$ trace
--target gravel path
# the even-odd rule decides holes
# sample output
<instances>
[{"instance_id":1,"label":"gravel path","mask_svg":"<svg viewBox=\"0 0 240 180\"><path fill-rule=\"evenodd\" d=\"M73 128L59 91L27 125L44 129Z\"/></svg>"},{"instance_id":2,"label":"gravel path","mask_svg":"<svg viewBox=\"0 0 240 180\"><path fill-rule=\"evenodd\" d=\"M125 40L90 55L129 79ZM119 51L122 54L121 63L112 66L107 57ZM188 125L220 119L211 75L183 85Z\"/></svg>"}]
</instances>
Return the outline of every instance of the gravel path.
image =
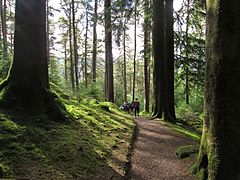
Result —
<instances>
[{"instance_id":1,"label":"gravel path","mask_svg":"<svg viewBox=\"0 0 240 180\"><path fill-rule=\"evenodd\" d=\"M182 145L194 144L197 143L190 139L188 139L184 136L171 130L167 127L161 124L160 121L143 119L144 118L137 118L136 120L138 127L137 139L136 140L134 146L133 154L131 158L131 167L129 175L130 179L139 180L192 180L196 179L187 173L188 169L192 162L188 160L179 160L175 153L177 148Z\"/></svg>"}]
</instances>

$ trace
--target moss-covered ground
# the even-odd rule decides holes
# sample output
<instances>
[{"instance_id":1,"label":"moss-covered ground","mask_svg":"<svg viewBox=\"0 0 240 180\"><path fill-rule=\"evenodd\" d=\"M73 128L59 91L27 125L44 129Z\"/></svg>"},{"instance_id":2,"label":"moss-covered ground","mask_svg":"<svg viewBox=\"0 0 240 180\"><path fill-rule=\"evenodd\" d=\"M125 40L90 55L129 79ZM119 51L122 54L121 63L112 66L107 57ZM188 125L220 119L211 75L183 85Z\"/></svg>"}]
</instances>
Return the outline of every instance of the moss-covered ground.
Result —
<instances>
[{"instance_id":1,"label":"moss-covered ground","mask_svg":"<svg viewBox=\"0 0 240 180\"><path fill-rule=\"evenodd\" d=\"M118 109L114 104L88 99L84 99L80 103L72 100L62 100L67 109L74 118L68 121L64 122L52 120L45 115L37 115L26 113L12 112L0 109L0 178L27 179L107 179L123 177L126 170L125 166L128 160L127 157L132 136L135 130L135 123L132 118L121 112Z\"/></svg>"},{"instance_id":2,"label":"moss-covered ground","mask_svg":"<svg viewBox=\"0 0 240 180\"><path fill-rule=\"evenodd\" d=\"M201 139L201 135L199 132L199 130L192 126L186 125L187 124L182 124L181 121L178 121L174 124L169 123L165 121L162 121L163 124L173 130L185 136L194 140L195 142L195 143L178 147L176 150L176 155L181 159L189 160L192 162L196 162L198 153L199 151L199 144ZM189 170L189 172L192 172L192 166Z\"/></svg>"}]
</instances>

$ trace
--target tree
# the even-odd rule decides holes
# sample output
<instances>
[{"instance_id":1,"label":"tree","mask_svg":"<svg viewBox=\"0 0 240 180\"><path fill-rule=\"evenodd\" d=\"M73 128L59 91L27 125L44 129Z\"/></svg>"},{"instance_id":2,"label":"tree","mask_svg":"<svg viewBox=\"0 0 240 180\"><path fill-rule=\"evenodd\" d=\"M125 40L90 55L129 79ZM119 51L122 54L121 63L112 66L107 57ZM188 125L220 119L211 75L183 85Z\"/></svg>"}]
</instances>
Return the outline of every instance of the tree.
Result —
<instances>
[{"instance_id":1,"label":"tree","mask_svg":"<svg viewBox=\"0 0 240 180\"><path fill-rule=\"evenodd\" d=\"M133 87L132 96L132 100L133 102L135 98L135 94L136 78L136 59L137 51L136 53L137 49L137 8L138 0L135 0L134 9L134 50L133 65Z\"/></svg>"},{"instance_id":2,"label":"tree","mask_svg":"<svg viewBox=\"0 0 240 180\"><path fill-rule=\"evenodd\" d=\"M74 57L74 70L75 74L76 88L77 92L79 90L79 86L78 73L78 48L77 39L76 26L77 28L75 17L75 0L72 0L71 4L72 12L72 29L73 41ZM71 28L71 25L70 26Z\"/></svg>"},{"instance_id":3,"label":"tree","mask_svg":"<svg viewBox=\"0 0 240 180\"><path fill-rule=\"evenodd\" d=\"M7 11L7 7L6 2L8 1L4 0L1 0L0 3L1 3L0 8L1 6L0 12L1 10L1 16L2 26L1 24L2 30L3 50L3 59L6 60L8 59L8 49L7 34L7 16L6 18L7 14L6 16Z\"/></svg>"},{"instance_id":4,"label":"tree","mask_svg":"<svg viewBox=\"0 0 240 180\"><path fill-rule=\"evenodd\" d=\"M0 101L0 106L7 108L12 108L19 107L48 115L59 118L62 117L62 106L56 102L56 96L49 91L49 87L47 65L46 31L46 0L17 0L16 3L15 32L14 45L14 57L11 69L10 70L9 75L6 80L1 83L0 88L2 95Z\"/></svg>"},{"instance_id":5,"label":"tree","mask_svg":"<svg viewBox=\"0 0 240 180\"><path fill-rule=\"evenodd\" d=\"M189 104L189 96L190 92L189 87L189 65L188 61L189 57L189 48L188 50L189 44L189 22L190 18L189 20L190 14L190 0L187 0L187 11L186 26L185 43L185 55L187 60L184 65L185 73L185 98L186 104Z\"/></svg>"},{"instance_id":6,"label":"tree","mask_svg":"<svg viewBox=\"0 0 240 180\"><path fill-rule=\"evenodd\" d=\"M105 98L110 102L114 102L114 93L113 74L113 64L112 45L112 35L111 16L111 0L105 0L104 3L104 11L105 29L105 62L106 60L105 69L106 67L105 74Z\"/></svg>"},{"instance_id":7,"label":"tree","mask_svg":"<svg viewBox=\"0 0 240 180\"><path fill-rule=\"evenodd\" d=\"M88 15L88 11L89 7L87 6L89 6L87 2L86 3L86 23L85 32L85 36L84 51L84 67L85 71L84 69L85 77L84 75L85 79L85 86L87 89L88 83L88 73L87 71L88 67L87 69L88 65L87 58L88 50L87 52L88 48L88 28L89 24Z\"/></svg>"},{"instance_id":8,"label":"tree","mask_svg":"<svg viewBox=\"0 0 240 180\"><path fill-rule=\"evenodd\" d=\"M231 0L227 2L223 0L217 0L215 1L207 0L207 26L206 49L206 54L205 105L205 116L202 139L199 153L195 168L195 170L199 172L203 175L202 179L220 179L218 180L228 179L232 180L240 178L240 168L239 164L240 160L240 130L240 125L239 121L240 117L240 113L239 109L240 105L240 96L239 92L240 84L240 63L239 59L240 41L240 19L238 18L240 15L240 1Z\"/></svg>"},{"instance_id":9,"label":"tree","mask_svg":"<svg viewBox=\"0 0 240 180\"><path fill-rule=\"evenodd\" d=\"M94 10L93 21L94 25L93 23L93 48L92 63L92 79L95 84L96 82L96 72L97 56L97 28L98 12L97 14L98 8L98 0L95 0Z\"/></svg>"},{"instance_id":10,"label":"tree","mask_svg":"<svg viewBox=\"0 0 240 180\"><path fill-rule=\"evenodd\" d=\"M153 114L151 115L155 118L161 118L164 113L164 119L168 121L175 122L174 95L174 45L173 22L173 0L165 1L153 1L153 41L154 63L154 70L153 68L154 76L153 84L154 86L154 101L155 101Z\"/></svg>"},{"instance_id":11,"label":"tree","mask_svg":"<svg viewBox=\"0 0 240 180\"><path fill-rule=\"evenodd\" d=\"M62 7L67 18L68 33L69 51L70 69L70 74L71 88L73 93L75 90L75 78L76 72L75 74L76 67L74 62L75 58L74 52L73 51L74 49L73 44L74 46L73 37L73 28L75 25L73 23L73 19L72 17L74 16L74 20L76 15L72 15L76 12L73 12L73 5L72 1L62 0L61 3Z\"/></svg>"},{"instance_id":12,"label":"tree","mask_svg":"<svg viewBox=\"0 0 240 180\"><path fill-rule=\"evenodd\" d=\"M150 81L149 74L150 74L149 70L150 56L151 58L150 52L151 54L150 45L150 28L151 24L150 19L150 4L149 0L145 0L144 5L144 23L143 27L144 31L144 81L145 93L144 110L145 112L149 112L150 90Z\"/></svg>"},{"instance_id":13,"label":"tree","mask_svg":"<svg viewBox=\"0 0 240 180\"><path fill-rule=\"evenodd\" d=\"M46 34L47 33L46 38L46 42L47 46L46 44L47 52L47 60L49 65L50 63L50 49L49 45L50 47L49 38L50 29L49 25L50 27L50 23L49 19L50 13L49 0L47 0L46 3L46 10L47 8L46 13L47 13L46 18L46 24L47 22L46 27L47 25L46 32L47 30Z\"/></svg>"},{"instance_id":14,"label":"tree","mask_svg":"<svg viewBox=\"0 0 240 180\"><path fill-rule=\"evenodd\" d=\"M127 102L127 80L126 75L127 77L126 72L126 27L127 29L126 24L126 20L124 21L123 38L123 76L124 92L124 102Z\"/></svg>"},{"instance_id":15,"label":"tree","mask_svg":"<svg viewBox=\"0 0 240 180\"><path fill-rule=\"evenodd\" d=\"M163 108L164 108L165 96L164 91L165 93L165 85L164 80L165 82L164 65L164 0L153 0L153 28L152 32L153 46L153 56L154 60L153 69L153 81L154 101L154 107L152 115L153 118L162 118Z\"/></svg>"},{"instance_id":16,"label":"tree","mask_svg":"<svg viewBox=\"0 0 240 180\"><path fill-rule=\"evenodd\" d=\"M165 56L164 54L165 62L165 71L166 77L165 75L166 92L165 99L166 99L164 112L164 116L165 120L171 121L174 122L176 118L175 114L174 99L174 33L173 26L174 22L173 15L173 0L168 0L166 1L165 2L165 30L164 34L165 38L165 46L164 50Z\"/></svg>"}]
</instances>

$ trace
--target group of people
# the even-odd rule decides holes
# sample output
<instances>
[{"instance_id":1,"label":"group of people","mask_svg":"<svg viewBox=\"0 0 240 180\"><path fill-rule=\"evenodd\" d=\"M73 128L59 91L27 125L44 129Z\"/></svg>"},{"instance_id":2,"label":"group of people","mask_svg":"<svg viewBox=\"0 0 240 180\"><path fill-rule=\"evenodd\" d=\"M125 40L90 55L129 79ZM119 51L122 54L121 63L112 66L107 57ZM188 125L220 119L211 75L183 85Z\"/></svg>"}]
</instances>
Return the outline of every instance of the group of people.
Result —
<instances>
[{"instance_id":1,"label":"group of people","mask_svg":"<svg viewBox=\"0 0 240 180\"><path fill-rule=\"evenodd\" d=\"M133 100L131 103L127 102L124 102L124 104L120 106L120 109L129 113L135 116L135 117L138 116L139 116L140 107L140 103L137 97L134 102Z\"/></svg>"}]
</instances>

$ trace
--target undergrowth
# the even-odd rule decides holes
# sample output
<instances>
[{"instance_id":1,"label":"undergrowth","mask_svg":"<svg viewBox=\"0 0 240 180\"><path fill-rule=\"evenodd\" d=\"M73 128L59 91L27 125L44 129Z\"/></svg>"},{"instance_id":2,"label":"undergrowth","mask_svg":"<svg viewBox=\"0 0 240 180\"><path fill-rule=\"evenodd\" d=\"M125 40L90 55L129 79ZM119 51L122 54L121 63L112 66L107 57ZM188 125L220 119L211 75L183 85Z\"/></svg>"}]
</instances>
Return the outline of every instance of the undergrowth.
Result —
<instances>
[{"instance_id":1,"label":"undergrowth","mask_svg":"<svg viewBox=\"0 0 240 180\"><path fill-rule=\"evenodd\" d=\"M77 100L67 100L68 96L63 102L70 113L74 118L74 120L63 122L54 121L42 115L27 114L15 112L11 112L4 110L0 110L0 178L5 178L58 179L90 179L95 178L102 179L105 177L123 177L125 172L124 166L127 161L127 156L129 145L135 126L134 121L128 116L120 112L117 107L113 104L90 99L83 99L79 104Z\"/></svg>"}]
</instances>

